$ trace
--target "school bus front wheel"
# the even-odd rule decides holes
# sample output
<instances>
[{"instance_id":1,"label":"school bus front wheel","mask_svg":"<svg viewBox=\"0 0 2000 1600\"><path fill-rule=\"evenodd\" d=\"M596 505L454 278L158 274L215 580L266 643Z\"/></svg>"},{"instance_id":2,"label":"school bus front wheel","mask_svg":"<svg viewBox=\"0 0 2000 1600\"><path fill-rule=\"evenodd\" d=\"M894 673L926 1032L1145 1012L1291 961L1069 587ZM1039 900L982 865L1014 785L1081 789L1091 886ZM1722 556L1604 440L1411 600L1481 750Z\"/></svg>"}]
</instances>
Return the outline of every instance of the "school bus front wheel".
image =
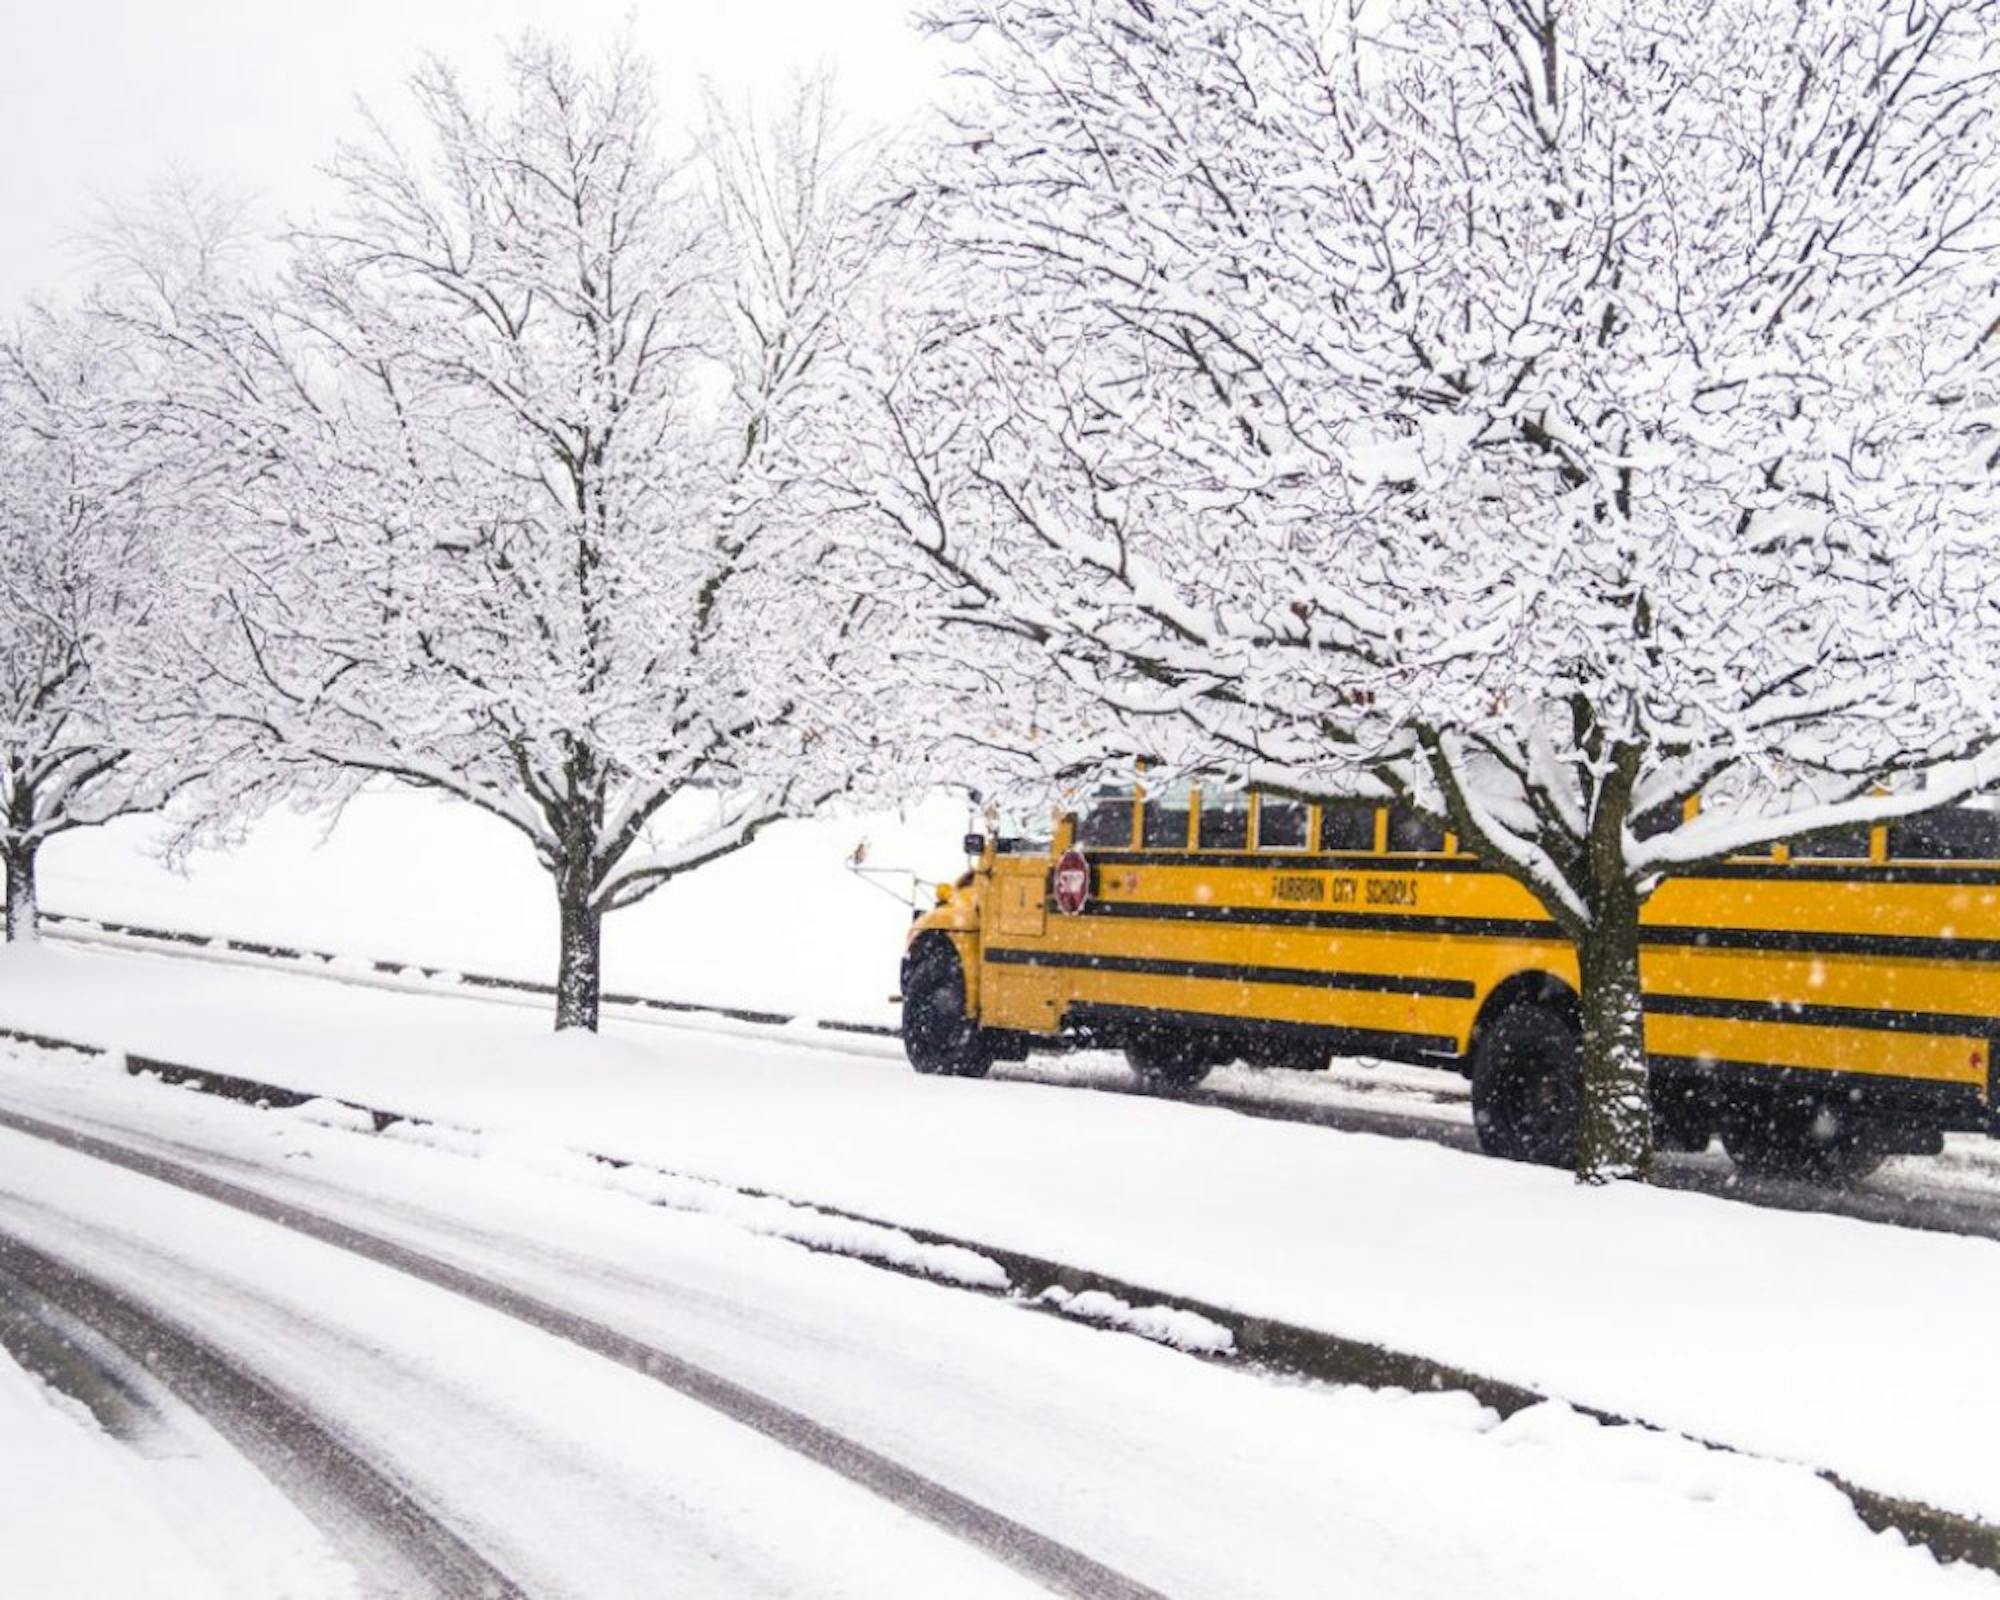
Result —
<instances>
[{"instance_id":1,"label":"school bus front wheel","mask_svg":"<svg viewBox=\"0 0 2000 1600\"><path fill-rule=\"evenodd\" d=\"M904 970L902 1035L907 1057L917 1073L978 1078L990 1070L994 1056L992 1039L968 1012L965 977L960 959L948 939L933 935L918 940L911 948Z\"/></svg>"}]
</instances>

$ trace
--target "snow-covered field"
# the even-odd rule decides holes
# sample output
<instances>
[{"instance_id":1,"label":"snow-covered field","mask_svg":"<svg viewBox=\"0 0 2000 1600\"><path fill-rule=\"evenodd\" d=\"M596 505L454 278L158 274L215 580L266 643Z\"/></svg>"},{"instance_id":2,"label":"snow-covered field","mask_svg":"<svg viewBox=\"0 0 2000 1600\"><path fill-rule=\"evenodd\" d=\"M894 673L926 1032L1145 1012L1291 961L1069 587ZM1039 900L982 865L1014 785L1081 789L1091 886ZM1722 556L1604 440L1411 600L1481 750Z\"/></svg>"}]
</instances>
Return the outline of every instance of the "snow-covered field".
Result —
<instances>
[{"instance_id":1,"label":"snow-covered field","mask_svg":"<svg viewBox=\"0 0 2000 1600\"><path fill-rule=\"evenodd\" d=\"M237 850L200 852L178 873L157 859L158 824L139 818L59 837L46 848L41 867L43 898L51 911L549 982L554 976L557 905L523 838L470 807L399 789L363 793L330 830L323 819L281 812L265 818ZM910 811L777 824L743 851L682 878L604 924L606 987L708 1002L880 1021L893 1020L900 954L914 873L927 886L963 872L967 808L942 796ZM865 840L867 865L883 875L864 880L845 865Z\"/></svg>"}]
</instances>

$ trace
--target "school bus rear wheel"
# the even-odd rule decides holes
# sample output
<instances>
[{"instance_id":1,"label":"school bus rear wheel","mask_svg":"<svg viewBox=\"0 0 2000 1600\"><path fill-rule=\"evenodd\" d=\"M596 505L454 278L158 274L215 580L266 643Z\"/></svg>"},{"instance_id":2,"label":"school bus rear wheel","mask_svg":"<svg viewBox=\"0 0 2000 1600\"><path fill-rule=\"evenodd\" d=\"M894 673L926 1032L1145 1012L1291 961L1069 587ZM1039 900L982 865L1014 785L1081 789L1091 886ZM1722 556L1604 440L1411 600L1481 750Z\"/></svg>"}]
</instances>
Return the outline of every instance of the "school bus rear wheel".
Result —
<instances>
[{"instance_id":1,"label":"school bus rear wheel","mask_svg":"<svg viewBox=\"0 0 2000 1600\"><path fill-rule=\"evenodd\" d=\"M1133 1071L1147 1087L1158 1089L1185 1089L1197 1085L1217 1062L1216 1050L1204 1040L1177 1029L1160 1028L1145 1031L1130 1038L1124 1048L1127 1061Z\"/></svg>"},{"instance_id":2,"label":"school bus rear wheel","mask_svg":"<svg viewBox=\"0 0 2000 1600\"><path fill-rule=\"evenodd\" d=\"M1737 1168L1752 1175L1834 1185L1858 1182L1878 1168L1885 1152L1870 1145L1865 1124L1816 1093L1743 1087L1736 1088L1725 1101L1720 1130L1724 1148Z\"/></svg>"},{"instance_id":3,"label":"school bus rear wheel","mask_svg":"<svg viewBox=\"0 0 2000 1600\"><path fill-rule=\"evenodd\" d=\"M963 969L957 954L949 942L935 935L921 940L907 959L903 985L902 1035L907 1059L918 1073L975 1077L986 1075L994 1059L993 1041L968 1013Z\"/></svg>"},{"instance_id":4,"label":"school bus rear wheel","mask_svg":"<svg viewBox=\"0 0 2000 1600\"><path fill-rule=\"evenodd\" d=\"M1471 1082L1471 1102L1477 1135L1483 1151L1506 1159L1555 1166L1573 1165L1576 1155L1581 1098L1580 1046L1574 1027L1557 1012L1541 1004L1521 1003L1507 1008L1482 1026L1475 1049Z\"/></svg>"}]
</instances>

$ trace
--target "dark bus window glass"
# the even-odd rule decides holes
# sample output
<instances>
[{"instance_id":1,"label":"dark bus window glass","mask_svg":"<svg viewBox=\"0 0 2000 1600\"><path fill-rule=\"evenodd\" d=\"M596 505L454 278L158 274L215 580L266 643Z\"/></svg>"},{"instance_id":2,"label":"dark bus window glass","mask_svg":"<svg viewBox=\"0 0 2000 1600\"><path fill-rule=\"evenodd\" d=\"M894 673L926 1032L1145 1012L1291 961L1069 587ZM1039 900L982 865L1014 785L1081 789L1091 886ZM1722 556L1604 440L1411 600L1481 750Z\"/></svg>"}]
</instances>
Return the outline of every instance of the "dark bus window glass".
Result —
<instances>
[{"instance_id":1,"label":"dark bus window glass","mask_svg":"<svg viewBox=\"0 0 2000 1600\"><path fill-rule=\"evenodd\" d=\"M1079 821L1075 837L1078 845L1114 848L1130 848L1133 834L1133 796L1106 790L1095 797Z\"/></svg>"},{"instance_id":2,"label":"dark bus window glass","mask_svg":"<svg viewBox=\"0 0 2000 1600\"><path fill-rule=\"evenodd\" d=\"M1889 831L1889 854L1896 858L1914 860L2000 860L2000 812L1962 808L1952 808L1891 823Z\"/></svg>"},{"instance_id":3,"label":"dark bus window glass","mask_svg":"<svg viewBox=\"0 0 2000 1600\"><path fill-rule=\"evenodd\" d=\"M1443 851L1446 831L1443 825L1425 815L1403 807L1396 807L1390 812L1387 849L1390 853L1434 853Z\"/></svg>"},{"instance_id":4,"label":"dark bus window glass","mask_svg":"<svg viewBox=\"0 0 2000 1600\"><path fill-rule=\"evenodd\" d=\"M1320 849L1328 851L1373 853L1375 847L1375 831L1376 807L1372 802L1350 802L1324 804L1322 812Z\"/></svg>"},{"instance_id":5,"label":"dark bus window glass","mask_svg":"<svg viewBox=\"0 0 2000 1600\"><path fill-rule=\"evenodd\" d=\"M1148 849L1187 849L1191 817L1191 787L1186 785L1177 785L1156 796L1148 795L1142 804L1142 846Z\"/></svg>"},{"instance_id":6,"label":"dark bus window glass","mask_svg":"<svg viewBox=\"0 0 2000 1600\"><path fill-rule=\"evenodd\" d=\"M1241 850L1247 848L1249 839L1249 794L1242 790L1205 790L1201 791L1197 828L1198 846L1205 850Z\"/></svg>"},{"instance_id":7,"label":"dark bus window glass","mask_svg":"<svg viewBox=\"0 0 2000 1600\"><path fill-rule=\"evenodd\" d=\"M1679 800L1670 800L1647 810L1634 817L1631 824L1634 837L1642 841L1663 835L1678 827L1684 819L1684 803Z\"/></svg>"},{"instance_id":8,"label":"dark bus window glass","mask_svg":"<svg viewBox=\"0 0 2000 1600\"><path fill-rule=\"evenodd\" d=\"M1258 847L1262 849L1304 849L1308 842L1309 807L1303 803L1267 796L1260 796L1258 812Z\"/></svg>"},{"instance_id":9,"label":"dark bus window glass","mask_svg":"<svg viewBox=\"0 0 2000 1600\"><path fill-rule=\"evenodd\" d=\"M1789 841L1790 856L1796 860L1836 859L1867 860L1870 852L1870 828L1862 825L1822 830L1799 836Z\"/></svg>"}]
</instances>

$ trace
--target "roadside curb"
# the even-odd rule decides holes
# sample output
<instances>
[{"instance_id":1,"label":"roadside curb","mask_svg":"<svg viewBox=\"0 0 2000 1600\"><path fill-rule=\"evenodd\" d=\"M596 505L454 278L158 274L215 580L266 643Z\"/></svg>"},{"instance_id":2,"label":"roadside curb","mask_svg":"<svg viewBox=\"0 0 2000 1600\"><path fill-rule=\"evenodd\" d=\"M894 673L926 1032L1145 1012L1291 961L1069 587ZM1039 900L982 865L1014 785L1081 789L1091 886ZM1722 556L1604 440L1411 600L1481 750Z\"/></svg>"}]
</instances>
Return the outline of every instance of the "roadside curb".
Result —
<instances>
[{"instance_id":1,"label":"roadside curb","mask_svg":"<svg viewBox=\"0 0 2000 1600\"><path fill-rule=\"evenodd\" d=\"M1049 1291L1104 1294L1129 1306L1166 1308L1202 1318L1229 1332L1233 1343L1226 1352L1187 1351L1201 1359L1241 1361L1275 1372L1335 1384L1419 1392L1463 1391L1504 1419L1543 1402L1557 1401L1602 1423L1676 1434L1709 1449L1745 1456L1754 1452L1498 1379L1407 1352L1147 1287L1082 1266L857 1212L781 1192L754 1188L592 1152L577 1152L610 1168L635 1168L733 1193L747 1199L777 1202L834 1219L903 1235L925 1247L970 1252L999 1265L1009 1279L1008 1295L1031 1309L1046 1309ZM1877 1532L1894 1530L1944 1561L1962 1561L2000 1574L2000 1525L1860 1485L1831 1470L1814 1468L1815 1475L1845 1496L1864 1525ZM368 1118L377 1134L399 1123L413 1127L455 1126L430 1118L128 1052L123 1059L128 1073L264 1109L291 1109L322 1100ZM924 1273L921 1269L868 1253L797 1239L803 1248L853 1257L883 1269L981 1293L977 1287ZM60 1052L101 1058L114 1052L71 1040L0 1026L0 1039Z\"/></svg>"}]
</instances>

